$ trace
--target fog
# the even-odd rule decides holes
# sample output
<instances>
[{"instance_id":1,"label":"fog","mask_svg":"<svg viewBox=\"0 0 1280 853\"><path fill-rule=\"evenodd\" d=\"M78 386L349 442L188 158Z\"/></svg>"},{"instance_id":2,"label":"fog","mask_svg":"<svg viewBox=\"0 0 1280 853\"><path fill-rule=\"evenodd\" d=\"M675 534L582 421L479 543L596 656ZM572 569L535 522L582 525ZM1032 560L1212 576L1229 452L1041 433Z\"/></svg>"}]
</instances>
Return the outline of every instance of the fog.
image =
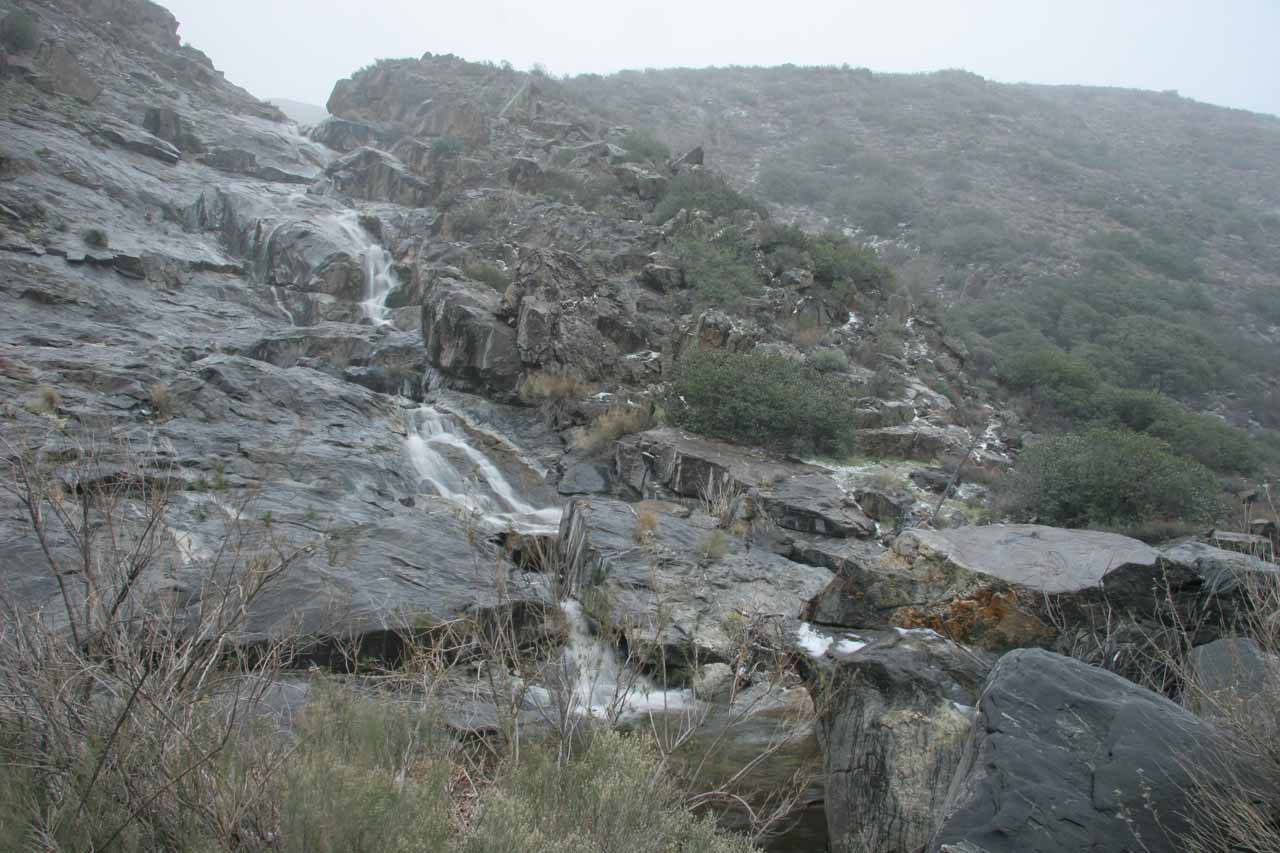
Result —
<instances>
[{"instance_id":1,"label":"fog","mask_svg":"<svg viewBox=\"0 0 1280 853\"><path fill-rule=\"evenodd\" d=\"M1274 44L1280 33L1280 3L1270 0L1235 0L1214 4L1185 0L1078 0L1069 4L1054 0L919 0L915 2L810 0L762 3L757 0L613 4L577 0L448 2L413 0L167 0L166 4L182 23L181 36L207 53L229 78L260 97L282 97L323 105L335 81L377 58L451 52L472 60L507 61L526 70L537 62L554 74L615 71L626 68L723 65L843 64L903 72L963 68L1002 82L1073 83L1167 90L1222 105L1280 115L1280 54Z\"/></svg>"}]
</instances>

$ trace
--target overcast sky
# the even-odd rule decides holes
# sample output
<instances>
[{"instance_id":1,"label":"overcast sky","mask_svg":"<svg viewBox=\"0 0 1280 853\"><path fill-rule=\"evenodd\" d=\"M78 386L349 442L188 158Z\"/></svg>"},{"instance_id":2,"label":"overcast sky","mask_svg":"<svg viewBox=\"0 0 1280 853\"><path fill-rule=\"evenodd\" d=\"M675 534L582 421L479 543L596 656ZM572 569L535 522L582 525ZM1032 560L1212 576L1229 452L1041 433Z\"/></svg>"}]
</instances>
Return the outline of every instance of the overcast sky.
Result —
<instances>
[{"instance_id":1,"label":"overcast sky","mask_svg":"<svg viewBox=\"0 0 1280 853\"><path fill-rule=\"evenodd\" d=\"M283 97L324 105L335 81L377 58L451 52L472 60L506 60L524 70L539 62L554 74L613 71L625 68L725 65L848 64L880 71L920 71L962 67L997 81L1110 85L1165 90L1217 104L1280 115L1280 0L873 0L734 0L643 0L637 3L582 0L162 0L180 20L182 37L207 53L228 78L262 98Z\"/></svg>"}]
</instances>

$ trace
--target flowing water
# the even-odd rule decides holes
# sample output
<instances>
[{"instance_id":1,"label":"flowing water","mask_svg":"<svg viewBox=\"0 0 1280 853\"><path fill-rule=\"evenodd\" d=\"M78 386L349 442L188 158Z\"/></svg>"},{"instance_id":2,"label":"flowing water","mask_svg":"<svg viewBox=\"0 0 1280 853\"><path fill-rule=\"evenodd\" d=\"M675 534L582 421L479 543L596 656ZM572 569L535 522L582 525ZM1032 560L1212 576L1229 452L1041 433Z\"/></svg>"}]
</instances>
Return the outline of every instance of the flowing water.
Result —
<instances>
[{"instance_id":1,"label":"flowing water","mask_svg":"<svg viewBox=\"0 0 1280 853\"><path fill-rule=\"evenodd\" d=\"M559 507L538 507L526 500L499 467L487 454L473 446L460 420L429 405L409 411L405 452L409 462L427 490L473 514L493 526L512 529L525 534L555 534L558 530L561 511Z\"/></svg>"},{"instance_id":2,"label":"flowing water","mask_svg":"<svg viewBox=\"0 0 1280 853\"><path fill-rule=\"evenodd\" d=\"M784 787L800 766L815 759L817 746L812 734L789 737L777 750L768 747L779 735L781 720L769 713L744 718L722 703L709 705L697 700L690 689L664 689L633 667L592 623L577 600L568 597L559 603L569 631L560 657L560 676L551 676L561 687L554 695L548 686L529 684L525 698L554 715L561 705L578 715L624 725L653 726L661 730L698 726L688 745L690 760L704 766L708 786L722 785L745 767L751 767L750 782L764 791ZM541 505L529 496L542 490L521 489L518 483L542 479L512 451L498 447L491 453L477 447L461 419L429 405L407 410L405 456L419 478L419 488L478 516L488 526L536 535L556 535L562 510ZM807 791L793 827L767 844L768 851L824 850L827 841L820 784ZM745 817L731 806L720 810L720 819L728 826L745 826ZM822 652L835 641L814 633L809 642L821 644ZM707 762L697 757L701 750L715 759ZM771 751L764 761L757 758L767 749Z\"/></svg>"},{"instance_id":3,"label":"flowing water","mask_svg":"<svg viewBox=\"0 0 1280 853\"><path fill-rule=\"evenodd\" d=\"M359 246L366 279L366 297L361 303L362 313L376 325L388 325L386 302L388 295L399 285L392 267L392 256L384 247L372 238L359 222L358 213L352 209L338 216L336 220L341 230Z\"/></svg>"}]
</instances>

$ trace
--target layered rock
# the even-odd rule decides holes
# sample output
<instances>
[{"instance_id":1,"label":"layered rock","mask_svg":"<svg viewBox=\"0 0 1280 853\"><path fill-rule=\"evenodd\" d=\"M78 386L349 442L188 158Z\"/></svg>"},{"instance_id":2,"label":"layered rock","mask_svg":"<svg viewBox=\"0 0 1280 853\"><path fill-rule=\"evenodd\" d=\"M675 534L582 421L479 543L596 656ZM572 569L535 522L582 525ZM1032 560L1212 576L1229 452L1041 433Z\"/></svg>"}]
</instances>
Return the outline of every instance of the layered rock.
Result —
<instances>
[{"instance_id":1,"label":"layered rock","mask_svg":"<svg viewBox=\"0 0 1280 853\"><path fill-rule=\"evenodd\" d=\"M835 537L870 536L876 527L852 498L844 494L823 469L801 463L781 461L765 453L691 435L675 429L663 428L623 438L615 447L615 468L621 480L644 495L660 489L684 497L699 498L723 492L743 494L742 516L748 520L757 511L768 515L784 529Z\"/></svg>"},{"instance_id":2,"label":"layered rock","mask_svg":"<svg viewBox=\"0 0 1280 853\"><path fill-rule=\"evenodd\" d=\"M568 503L560 528L558 553L567 591L577 596L597 620L621 630L636 655L652 666L661 666L676 682L688 675L696 663L732 661L739 641L738 627L760 618L781 626L794 625L806 601L820 590L828 576L826 571L792 562L720 530L708 516L684 518L603 498L575 498Z\"/></svg>"},{"instance_id":3,"label":"layered rock","mask_svg":"<svg viewBox=\"0 0 1280 853\"><path fill-rule=\"evenodd\" d=\"M816 663L806 658L805 677L819 713L818 735L823 754L830 849L835 853L912 853L927 843L942 818L944 801L970 735L978 693L993 661L986 655L975 654L928 631L895 632L851 653L833 653L834 663Z\"/></svg>"}]
</instances>

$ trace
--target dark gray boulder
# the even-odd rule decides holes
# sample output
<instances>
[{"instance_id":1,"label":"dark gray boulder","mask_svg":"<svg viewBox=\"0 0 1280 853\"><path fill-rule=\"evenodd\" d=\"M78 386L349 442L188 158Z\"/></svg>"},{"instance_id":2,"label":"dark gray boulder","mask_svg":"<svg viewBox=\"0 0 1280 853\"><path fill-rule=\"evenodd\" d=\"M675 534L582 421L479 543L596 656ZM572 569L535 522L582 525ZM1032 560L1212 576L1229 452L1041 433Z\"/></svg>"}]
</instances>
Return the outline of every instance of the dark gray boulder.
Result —
<instances>
[{"instance_id":1,"label":"dark gray boulder","mask_svg":"<svg viewBox=\"0 0 1280 853\"><path fill-rule=\"evenodd\" d=\"M335 161L327 167L326 174L333 179L335 190L358 198L373 201L380 201L412 207L426 207L435 200L436 186L411 172L403 163L391 155L370 147L362 147Z\"/></svg>"},{"instance_id":2,"label":"dark gray boulder","mask_svg":"<svg viewBox=\"0 0 1280 853\"><path fill-rule=\"evenodd\" d=\"M523 367L516 346L516 330L496 316L501 298L491 287L441 276L430 285L422 306L422 335L428 357L432 364L448 377L459 380L475 388L501 392L513 391Z\"/></svg>"},{"instance_id":3,"label":"dark gray boulder","mask_svg":"<svg viewBox=\"0 0 1280 853\"><path fill-rule=\"evenodd\" d=\"M1011 652L996 662L978 702L976 723L948 795L942 823L927 847L931 853L1071 853L1084 850L1109 853L1179 849L1178 838L1187 829L1188 789L1194 784L1197 765L1204 760L1213 729L1179 706L1114 674L1037 648Z\"/></svg>"},{"instance_id":4,"label":"dark gray boulder","mask_svg":"<svg viewBox=\"0 0 1280 853\"><path fill-rule=\"evenodd\" d=\"M580 495L603 494L608 493L610 486L610 473L608 467L600 464L585 462L580 462L573 465L566 470L557 487L560 494L565 496Z\"/></svg>"},{"instance_id":5,"label":"dark gray boulder","mask_svg":"<svg viewBox=\"0 0 1280 853\"><path fill-rule=\"evenodd\" d=\"M978 693L994 659L987 655L968 651L928 631L892 632L851 653L840 653L837 643L830 663L803 657L803 671L819 715L817 731L823 756L826 787L826 811L831 853L910 853L926 844L938 824L954 772L959 767L974 719Z\"/></svg>"}]
</instances>

